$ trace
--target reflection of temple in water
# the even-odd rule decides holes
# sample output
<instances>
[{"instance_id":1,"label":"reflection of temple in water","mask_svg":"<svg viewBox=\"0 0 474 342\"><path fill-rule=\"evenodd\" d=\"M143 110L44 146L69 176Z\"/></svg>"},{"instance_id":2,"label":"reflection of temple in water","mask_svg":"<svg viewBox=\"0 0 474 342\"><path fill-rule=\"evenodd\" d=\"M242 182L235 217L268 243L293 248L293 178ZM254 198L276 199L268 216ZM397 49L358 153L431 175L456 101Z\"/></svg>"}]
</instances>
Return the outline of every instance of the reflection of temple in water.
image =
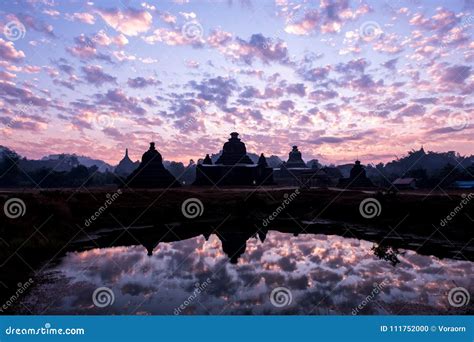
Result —
<instances>
[{"instance_id":1,"label":"reflection of temple in water","mask_svg":"<svg viewBox=\"0 0 474 342\"><path fill-rule=\"evenodd\" d=\"M222 153L214 165L208 154L202 164L198 165L196 169L196 179L193 185L264 185L273 184L273 169L268 167L266 159L262 153L256 166L248 156L245 145L238 137L239 133L233 132L230 139L224 144Z\"/></svg>"}]
</instances>

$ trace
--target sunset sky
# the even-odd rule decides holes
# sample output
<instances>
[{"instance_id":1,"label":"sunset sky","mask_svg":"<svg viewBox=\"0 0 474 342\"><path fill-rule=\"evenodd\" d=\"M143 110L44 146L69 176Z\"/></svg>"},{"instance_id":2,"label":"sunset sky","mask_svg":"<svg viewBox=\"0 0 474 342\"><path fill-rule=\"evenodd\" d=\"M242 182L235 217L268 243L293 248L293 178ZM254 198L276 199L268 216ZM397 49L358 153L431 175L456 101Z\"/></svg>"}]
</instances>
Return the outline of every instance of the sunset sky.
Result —
<instances>
[{"instance_id":1,"label":"sunset sky","mask_svg":"<svg viewBox=\"0 0 474 342\"><path fill-rule=\"evenodd\" d=\"M474 2L469 0L423 1L414 0L338 1L247 0L243 1L113 1L5 0L0 3L0 143L29 158L64 152L89 156L115 164L122 158L124 149L129 148L132 159L138 159L153 139L165 159L186 162L219 151L231 131L238 131L250 152L286 157L293 144L299 145L305 159L317 158L326 163L351 162L358 156L365 163L391 160L423 145L425 150L442 151L454 150L462 154L474 154L474 74L472 68L474 57Z\"/></svg>"}]
</instances>

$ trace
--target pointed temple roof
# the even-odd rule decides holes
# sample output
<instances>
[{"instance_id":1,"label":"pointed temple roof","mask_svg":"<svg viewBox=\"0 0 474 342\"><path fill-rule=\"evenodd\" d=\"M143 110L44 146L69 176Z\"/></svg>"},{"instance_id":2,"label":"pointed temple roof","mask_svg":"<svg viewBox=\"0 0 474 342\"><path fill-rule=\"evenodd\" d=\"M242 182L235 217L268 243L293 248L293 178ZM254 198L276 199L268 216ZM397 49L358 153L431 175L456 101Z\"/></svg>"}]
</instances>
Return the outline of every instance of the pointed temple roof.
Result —
<instances>
[{"instance_id":1,"label":"pointed temple roof","mask_svg":"<svg viewBox=\"0 0 474 342\"><path fill-rule=\"evenodd\" d=\"M230 133L231 137L224 145L222 155L218 159L215 164L229 165L242 164L254 164L251 160L247 155L246 148L245 144L238 138L239 133L235 132Z\"/></svg>"},{"instance_id":2,"label":"pointed temple roof","mask_svg":"<svg viewBox=\"0 0 474 342\"><path fill-rule=\"evenodd\" d=\"M268 167L268 164L266 159L263 153L262 152L257 163L259 166Z\"/></svg>"},{"instance_id":3,"label":"pointed temple roof","mask_svg":"<svg viewBox=\"0 0 474 342\"><path fill-rule=\"evenodd\" d=\"M115 169L115 173L122 176L127 176L133 172L137 167L138 165L132 161L129 157L128 152L128 147L125 152L125 156L123 158L119 163Z\"/></svg>"},{"instance_id":4,"label":"pointed temple roof","mask_svg":"<svg viewBox=\"0 0 474 342\"><path fill-rule=\"evenodd\" d=\"M213 164L211 159L209 155L210 154L206 154L206 156L203 161L202 164L207 165L211 165Z\"/></svg>"},{"instance_id":5,"label":"pointed temple roof","mask_svg":"<svg viewBox=\"0 0 474 342\"><path fill-rule=\"evenodd\" d=\"M142 157L142 160L138 168L127 178L126 183L129 187L144 188L152 188L171 187L180 186L180 185L172 174L164 168L163 161L161 154L156 150L154 142L150 142L149 150L144 153Z\"/></svg>"},{"instance_id":6,"label":"pointed temple roof","mask_svg":"<svg viewBox=\"0 0 474 342\"><path fill-rule=\"evenodd\" d=\"M297 146L296 145L292 147L292 151L289 154L289 158L286 164L286 168L307 168L307 166L305 163L302 158L301 152L299 151Z\"/></svg>"}]
</instances>

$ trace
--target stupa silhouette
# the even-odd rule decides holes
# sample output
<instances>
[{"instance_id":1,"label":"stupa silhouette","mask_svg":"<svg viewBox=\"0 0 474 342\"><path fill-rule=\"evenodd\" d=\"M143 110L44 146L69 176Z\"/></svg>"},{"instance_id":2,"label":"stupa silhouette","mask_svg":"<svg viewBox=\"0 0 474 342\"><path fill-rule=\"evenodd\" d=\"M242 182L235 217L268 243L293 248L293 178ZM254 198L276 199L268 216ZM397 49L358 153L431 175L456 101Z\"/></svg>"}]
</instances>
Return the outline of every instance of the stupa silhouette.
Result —
<instances>
[{"instance_id":1,"label":"stupa silhouette","mask_svg":"<svg viewBox=\"0 0 474 342\"><path fill-rule=\"evenodd\" d=\"M370 188L374 186L370 179L367 177L366 172L360 161L356 160L354 165L350 172L350 178L341 178L337 186L347 188Z\"/></svg>"},{"instance_id":2,"label":"stupa silhouette","mask_svg":"<svg viewBox=\"0 0 474 342\"><path fill-rule=\"evenodd\" d=\"M247 154L246 147L244 143L238 138L239 134L236 132L231 132L231 137L224 145L221 155L213 165L211 158L207 155L203 162L196 167L196 179L193 185L245 185L249 186L273 184L273 169L269 167L263 154L262 153L257 164L254 164Z\"/></svg>"},{"instance_id":3,"label":"stupa silhouette","mask_svg":"<svg viewBox=\"0 0 474 342\"><path fill-rule=\"evenodd\" d=\"M127 178L125 182L129 188L158 188L177 187L181 185L179 183L175 178L164 166L161 154L156 150L154 141L150 145L149 150L144 153L139 167Z\"/></svg>"},{"instance_id":4,"label":"stupa silhouette","mask_svg":"<svg viewBox=\"0 0 474 342\"><path fill-rule=\"evenodd\" d=\"M317 168L317 166L310 168L308 167L302 158L302 153L298 150L298 146L294 145L288 155L289 156L287 161L282 163L279 168L275 169L274 173L275 177L275 181L279 184L289 185L303 187L312 187L310 186L325 187L330 183L329 178L325 171Z\"/></svg>"},{"instance_id":5,"label":"stupa silhouette","mask_svg":"<svg viewBox=\"0 0 474 342\"><path fill-rule=\"evenodd\" d=\"M115 169L115 173L120 176L125 177L129 175L138 167L139 163L140 162L134 162L129 158L128 151L128 147L125 152L125 156L123 158L119 163Z\"/></svg>"}]
</instances>

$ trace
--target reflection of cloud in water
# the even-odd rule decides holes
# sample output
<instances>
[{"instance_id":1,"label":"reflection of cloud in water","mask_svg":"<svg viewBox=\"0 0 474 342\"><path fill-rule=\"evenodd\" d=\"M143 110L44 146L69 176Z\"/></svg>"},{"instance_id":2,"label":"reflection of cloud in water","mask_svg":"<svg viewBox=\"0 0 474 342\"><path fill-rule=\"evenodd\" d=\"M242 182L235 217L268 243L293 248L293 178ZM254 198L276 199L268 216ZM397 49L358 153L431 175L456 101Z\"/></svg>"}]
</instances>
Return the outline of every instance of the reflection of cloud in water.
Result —
<instances>
[{"instance_id":1,"label":"reflection of cloud in water","mask_svg":"<svg viewBox=\"0 0 474 342\"><path fill-rule=\"evenodd\" d=\"M213 234L207 242L202 236L172 243L159 243L150 258L142 246L105 248L67 254L58 266L45 272L45 281L36 286L23 304L35 313L40 313L44 310L50 314L68 313L139 314L170 314L189 297L197 283L204 283L208 277L213 281L181 314L338 314L348 314L370 294L376 283L387 282L379 295L362 310L361 314L415 314L453 312L446 301L446 293L455 285L470 288L471 279L465 276L473 273L473 263L418 255L411 251L406 251L396 268L374 256L369 242L333 236L304 234L297 236L269 231L264 243L254 238L248 239L246 251L240 258L237 265L233 265L222 251L221 241ZM94 290L101 286L111 287L115 295L115 302L113 306L100 309L93 306L91 296ZM271 289L283 285L292 291L293 301L290 306L282 308L273 307L268 299Z\"/></svg>"}]
</instances>

